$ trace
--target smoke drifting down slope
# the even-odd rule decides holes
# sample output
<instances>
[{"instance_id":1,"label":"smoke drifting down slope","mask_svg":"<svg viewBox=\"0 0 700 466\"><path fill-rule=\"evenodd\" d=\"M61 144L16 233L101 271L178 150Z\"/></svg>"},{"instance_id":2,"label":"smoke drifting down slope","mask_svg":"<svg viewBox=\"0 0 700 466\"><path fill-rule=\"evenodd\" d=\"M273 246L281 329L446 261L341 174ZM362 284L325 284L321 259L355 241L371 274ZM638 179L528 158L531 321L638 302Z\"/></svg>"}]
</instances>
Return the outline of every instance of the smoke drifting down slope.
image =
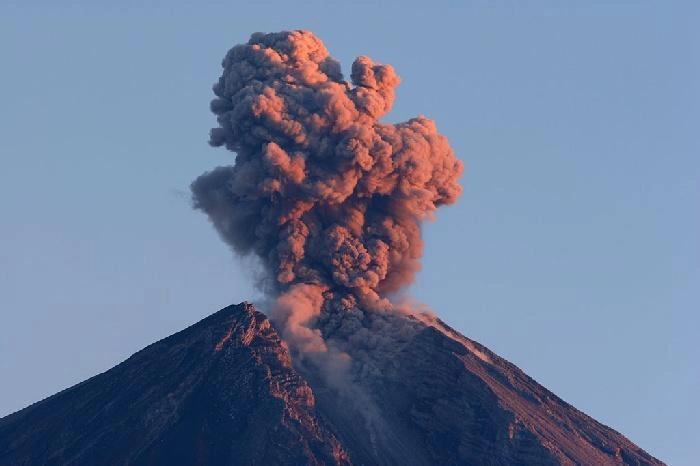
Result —
<instances>
[{"instance_id":1,"label":"smoke drifting down slope","mask_svg":"<svg viewBox=\"0 0 700 466\"><path fill-rule=\"evenodd\" d=\"M216 97L210 104L220 126L211 130L210 143L236 153L234 166L219 167L200 176L192 185L195 207L206 212L222 237L238 254L258 256L265 270L261 287L276 300L273 316L280 324L285 338L299 354L327 352L331 334L347 343L349 339L381 338L388 312L397 307L387 298L413 281L423 250L420 225L440 206L453 203L462 191L457 181L463 171L446 138L438 133L433 122L421 116L402 123L388 124L377 121L392 108L395 88L401 82L390 65L377 64L363 55L352 64L351 83L343 79L338 62L331 58L323 43L308 30L267 34L254 33L247 44L233 46L223 61L224 72L213 88Z\"/></svg>"}]
</instances>

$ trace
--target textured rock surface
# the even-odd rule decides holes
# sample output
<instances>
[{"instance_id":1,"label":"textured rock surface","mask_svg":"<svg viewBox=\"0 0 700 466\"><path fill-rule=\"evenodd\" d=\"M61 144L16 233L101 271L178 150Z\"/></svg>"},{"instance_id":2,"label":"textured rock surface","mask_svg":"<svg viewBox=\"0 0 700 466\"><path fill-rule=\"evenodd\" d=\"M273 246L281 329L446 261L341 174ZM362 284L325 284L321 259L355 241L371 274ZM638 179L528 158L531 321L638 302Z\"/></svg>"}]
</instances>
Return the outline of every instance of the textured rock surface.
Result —
<instances>
[{"instance_id":1,"label":"textured rock surface","mask_svg":"<svg viewBox=\"0 0 700 466\"><path fill-rule=\"evenodd\" d=\"M426 328L413 339L385 371L383 377L375 381L375 390L386 419L392 419L411 433L416 444L421 444L433 464L473 464L486 465L536 464L645 465L662 464L617 432L601 424L572 407L537 383L517 368L480 345L460 335L440 322L437 328Z\"/></svg>"},{"instance_id":2,"label":"textured rock surface","mask_svg":"<svg viewBox=\"0 0 700 466\"><path fill-rule=\"evenodd\" d=\"M513 365L439 322L425 328L383 363L381 375L368 376L360 382L371 395L380 420L370 429L354 405L342 401L313 374L306 374L311 386L291 365L289 354L267 319L247 303L226 308L183 331L143 349L117 367L0 420L0 464L263 464L402 464L546 465L551 464L620 465L649 465L662 464L615 431L593 420L552 394Z\"/></svg>"},{"instance_id":3,"label":"textured rock surface","mask_svg":"<svg viewBox=\"0 0 700 466\"><path fill-rule=\"evenodd\" d=\"M289 464L348 464L343 447L318 419L314 411L314 396L308 384L292 369L288 353L267 319L249 304L228 307L192 326L144 349L112 369L0 420L0 465L74 464L95 465L122 464L188 464L230 464L253 465Z\"/></svg>"}]
</instances>

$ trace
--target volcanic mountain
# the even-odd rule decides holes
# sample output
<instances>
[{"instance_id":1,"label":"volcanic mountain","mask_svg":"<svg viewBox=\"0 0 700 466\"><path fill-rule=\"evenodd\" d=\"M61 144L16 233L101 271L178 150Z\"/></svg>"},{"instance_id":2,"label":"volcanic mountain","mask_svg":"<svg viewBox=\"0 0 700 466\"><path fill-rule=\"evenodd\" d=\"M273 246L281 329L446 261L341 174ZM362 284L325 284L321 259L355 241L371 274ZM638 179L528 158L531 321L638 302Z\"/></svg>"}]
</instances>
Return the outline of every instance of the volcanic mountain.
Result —
<instances>
[{"instance_id":1,"label":"volcanic mountain","mask_svg":"<svg viewBox=\"0 0 700 466\"><path fill-rule=\"evenodd\" d=\"M115 367L0 420L0 465L101 465L112 464L145 465L163 464L212 465L455 465L459 464L480 465L654 465L663 464L614 430L599 423L555 396L507 361L437 320L435 325L420 324L421 330L394 352L381 373L366 380L376 418L372 428L363 420L362 405L344 402L320 377L295 369L287 347L268 318L246 302L223 309L188 328L143 349Z\"/></svg>"}]
</instances>

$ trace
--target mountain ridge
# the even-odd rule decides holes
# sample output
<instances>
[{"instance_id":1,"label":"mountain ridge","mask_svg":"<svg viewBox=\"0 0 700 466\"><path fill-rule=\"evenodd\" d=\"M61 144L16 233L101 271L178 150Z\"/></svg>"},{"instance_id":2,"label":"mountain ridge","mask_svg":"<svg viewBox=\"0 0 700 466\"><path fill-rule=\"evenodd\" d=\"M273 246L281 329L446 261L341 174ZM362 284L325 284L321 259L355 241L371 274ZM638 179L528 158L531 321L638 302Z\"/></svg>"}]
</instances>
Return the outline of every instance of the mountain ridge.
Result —
<instances>
[{"instance_id":1,"label":"mountain ridge","mask_svg":"<svg viewBox=\"0 0 700 466\"><path fill-rule=\"evenodd\" d=\"M663 464L617 432L604 426L554 395L509 362L440 321L422 324L421 330L383 364L381 372L357 380L368 392L379 415L372 427L362 422L361 404L342 398L316 374L294 367L290 354L271 322L250 303L229 306L172 335L151 344L113 368L10 415L0 419L0 464L320 464L611 464L650 465Z\"/></svg>"}]
</instances>

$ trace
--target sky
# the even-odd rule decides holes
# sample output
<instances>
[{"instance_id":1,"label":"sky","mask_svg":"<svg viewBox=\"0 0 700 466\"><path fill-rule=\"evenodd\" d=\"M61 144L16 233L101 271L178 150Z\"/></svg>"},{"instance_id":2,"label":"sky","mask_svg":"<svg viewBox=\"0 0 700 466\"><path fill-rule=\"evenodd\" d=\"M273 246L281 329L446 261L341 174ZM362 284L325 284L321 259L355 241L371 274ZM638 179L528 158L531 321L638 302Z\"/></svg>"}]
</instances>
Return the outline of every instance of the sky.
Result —
<instances>
[{"instance_id":1,"label":"sky","mask_svg":"<svg viewBox=\"0 0 700 466\"><path fill-rule=\"evenodd\" d=\"M208 131L216 122L208 107L225 52L257 31L311 29L348 71L358 54L393 65L402 79L395 106L384 121L397 122L421 114L433 119L466 165L461 199L424 227L425 264L410 292L451 325L505 357L569 403L620 432L652 454L672 465L691 465L697 456L700 381L698 340L700 336L700 146L696 132L700 114L700 8L693 2L526 2L385 2L226 2L49 2L8 0L0 8L0 336L0 417L108 369L150 343L181 329L231 303L259 299L249 272L252 262L234 257L202 214L191 209L188 184L202 172L232 162L231 153L207 146Z\"/></svg>"}]
</instances>

